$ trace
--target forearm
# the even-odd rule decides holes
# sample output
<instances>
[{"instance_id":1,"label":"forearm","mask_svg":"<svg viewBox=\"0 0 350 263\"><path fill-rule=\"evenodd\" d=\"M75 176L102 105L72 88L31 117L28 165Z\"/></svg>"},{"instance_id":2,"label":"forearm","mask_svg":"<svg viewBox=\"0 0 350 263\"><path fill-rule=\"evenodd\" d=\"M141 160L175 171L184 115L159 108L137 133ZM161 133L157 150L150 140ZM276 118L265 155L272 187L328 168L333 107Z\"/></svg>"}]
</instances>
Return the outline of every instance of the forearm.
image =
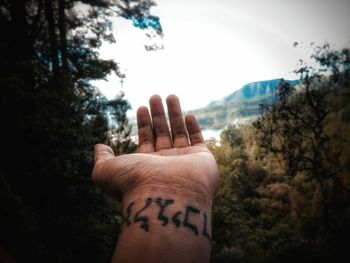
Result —
<instances>
[{"instance_id":1,"label":"forearm","mask_svg":"<svg viewBox=\"0 0 350 263\"><path fill-rule=\"evenodd\" d=\"M172 188L168 187L165 189L153 189L146 191L140 191L136 193L128 195L122 199L123 209L124 224L118 240L117 247L112 262L208 262L210 258L211 228L211 198L204 198L197 193L185 192L178 188Z\"/></svg>"},{"instance_id":2,"label":"forearm","mask_svg":"<svg viewBox=\"0 0 350 263\"><path fill-rule=\"evenodd\" d=\"M95 146L95 164L93 172L93 181L105 191L113 196L122 197L122 202L124 223L117 244L112 262L209 262L210 258L211 236L211 214L212 200L218 186L218 171L215 159L206 146L198 123L193 115L189 115L183 118L179 101L175 95L169 95L166 100L168 108L168 114L171 131L169 131L161 96L155 95L150 98L150 111L145 107L140 107L137 112L139 142L138 153L126 155L116 156L111 148L101 144Z\"/></svg>"}]
</instances>

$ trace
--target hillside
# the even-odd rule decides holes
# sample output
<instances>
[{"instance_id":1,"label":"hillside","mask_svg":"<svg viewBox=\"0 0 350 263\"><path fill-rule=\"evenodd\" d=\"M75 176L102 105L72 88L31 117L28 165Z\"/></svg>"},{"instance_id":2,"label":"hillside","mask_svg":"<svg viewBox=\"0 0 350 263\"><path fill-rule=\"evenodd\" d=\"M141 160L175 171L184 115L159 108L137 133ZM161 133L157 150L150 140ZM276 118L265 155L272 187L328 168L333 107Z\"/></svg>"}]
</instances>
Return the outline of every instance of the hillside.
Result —
<instances>
[{"instance_id":1,"label":"hillside","mask_svg":"<svg viewBox=\"0 0 350 263\"><path fill-rule=\"evenodd\" d=\"M187 112L188 113L193 114L197 117L200 124L203 129L221 129L228 125L233 125L237 123L246 123L251 121L259 115L260 111L259 105L265 103L271 103L274 97L275 92L281 80L282 79L275 79L271 80L248 83L238 90L220 100L214 101L210 103L205 107ZM298 80L285 80L292 86L298 85L301 82Z\"/></svg>"}]
</instances>

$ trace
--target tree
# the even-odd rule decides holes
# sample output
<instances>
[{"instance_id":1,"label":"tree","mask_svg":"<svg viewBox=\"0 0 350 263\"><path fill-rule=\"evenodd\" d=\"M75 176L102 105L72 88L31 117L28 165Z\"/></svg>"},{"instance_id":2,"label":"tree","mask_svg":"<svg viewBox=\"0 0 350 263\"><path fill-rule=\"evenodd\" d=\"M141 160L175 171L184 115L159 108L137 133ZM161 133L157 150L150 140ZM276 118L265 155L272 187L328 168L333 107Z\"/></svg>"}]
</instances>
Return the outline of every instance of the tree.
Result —
<instances>
[{"instance_id":1,"label":"tree","mask_svg":"<svg viewBox=\"0 0 350 263\"><path fill-rule=\"evenodd\" d=\"M287 173L291 176L296 176L297 172L307 171L310 178L319 181L321 188L324 180L331 179L336 184L346 190L339 177L338 170L339 165L338 161L338 157L342 149L334 149L331 144L335 141L335 135L330 135L326 130L332 120L332 115L340 111L343 105L338 103L338 97L348 96L347 92L349 77L349 52L346 48L341 52L330 52L327 45L323 49L318 51L314 58L321 64L322 68L317 73L313 68L303 67L298 71L304 81L302 85L297 88L293 88L287 83L282 80L277 90L276 99L276 103L271 105L262 105L262 116L253 124L259 132L258 139L261 145L276 155L284 166ZM326 77L324 73L330 71L330 76Z\"/></svg>"},{"instance_id":2,"label":"tree","mask_svg":"<svg viewBox=\"0 0 350 263\"><path fill-rule=\"evenodd\" d=\"M261 147L272 153L276 156L299 196L310 196L304 203L310 206L309 212L302 209L299 219L301 230L307 239L313 240L317 239L328 248L320 253L329 253L328 256L336 257L345 252L341 247L335 248L334 243L341 244L340 238L334 238L341 227L345 232L350 230L347 223L349 216L347 212L350 206L350 197L348 175L344 169L349 160L348 152L346 146L349 141L349 136L344 133L349 122L341 116L348 110L350 79L349 71L350 65L350 54L348 48L338 52L330 50L328 44L317 49L313 57L319 65L317 69L304 66L296 72L300 74L303 83L297 87L292 88L282 80L277 91L275 104L269 105L262 105L262 116L252 124L257 129L257 139ZM337 215L338 219L333 216Z\"/></svg>"},{"instance_id":3,"label":"tree","mask_svg":"<svg viewBox=\"0 0 350 263\"><path fill-rule=\"evenodd\" d=\"M249 126L239 128L229 127L224 130L221 135L221 146L212 145L211 149L218 163L220 174L221 186L215 198L213 218L213 262L293 262L297 260L301 262L307 262L307 256L310 251L305 241L298 234L295 228L289 221L289 213L290 205L288 197L289 186L284 183L276 183L273 175L274 171L267 170L249 154L254 132L253 128Z\"/></svg>"},{"instance_id":4,"label":"tree","mask_svg":"<svg viewBox=\"0 0 350 263\"><path fill-rule=\"evenodd\" d=\"M276 97L272 105L262 105L262 115L252 126L238 127L228 127L222 132L220 145L210 142L209 146L218 163L220 174L221 186L215 199L213 219L213 262L328 262L341 259L347 255L346 240L350 233L350 197L348 191L350 184L349 155L350 132L349 117L350 108L349 77L349 51L345 49L341 51L333 51L326 45L318 50L313 57L322 65L316 69L304 67L297 71L302 75L303 85L294 88L282 81L276 93Z\"/></svg>"},{"instance_id":5,"label":"tree","mask_svg":"<svg viewBox=\"0 0 350 263\"><path fill-rule=\"evenodd\" d=\"M5 151L1 151L1 190L7 200L1 208L1 215L8 213L10 215L5 225L1 227L0 240L1 245L9 255L19 262L33 261L38 262L107 262L111 256L121 220L119 204L105 196L91 183L90 175L92 166L92 148L95 143L106 141L108 133L108 101L90 84L90 80L104 78L111 72L119 73L116 62L99 58L97 49L103 41L114 41L109 20L112 16L142 11L148 13L153 1L129 1L89 0L81 1L59 0L2 0L0 4L0 28L3 35L0 41L0 85L2 89L0 113L2 123L1 136ZM123 115L128 108L115 105L115 111ZM122 10L117 8L119 3L130 5ZM126 104L125 99L120 99L117 103ZM17 239L12 238L18 233ZM16 217L23 216L23 220Z\"/></svg>"},{"instance_id":6,"label":"tree","mask_svg":"<svg viewBox=\"0 0 350 263\"><path fill-rule=\"evenodd\" d=\"M110 112L112 119L112 127L110 130L108 137L108 143L114 151L115 154L118 155L125 153L130 153L136 151L136 144L131 140L130 135L132 131L132 126L129 124L128 119L126 114L127 110L131 108L129 103L124 100L124 93L117 96L112 100L108 102L108 107L110 108Z\"/></svg>"}]
</instances>

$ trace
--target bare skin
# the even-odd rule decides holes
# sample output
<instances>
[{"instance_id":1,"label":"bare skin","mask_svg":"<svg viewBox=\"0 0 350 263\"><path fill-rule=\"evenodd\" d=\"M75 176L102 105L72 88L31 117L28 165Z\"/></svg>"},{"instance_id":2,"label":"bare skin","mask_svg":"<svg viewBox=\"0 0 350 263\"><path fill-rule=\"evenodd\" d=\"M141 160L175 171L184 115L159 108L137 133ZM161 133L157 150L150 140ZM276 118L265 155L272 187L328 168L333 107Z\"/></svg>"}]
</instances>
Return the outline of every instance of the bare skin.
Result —
<instances>
[{"instance_id":1,"label":"bare skin","mask_svg":"<svg viewBox=\"0 0 350 263\"><path fill-rule=\"evenodd\" d=\"M137 112L139 142L138 153L116 156L110 147L101 144L95 145L95 165L93 171L93 181L103 190L122 201L125 223L117 243L117 247L111 262L208 262L210 258L211 223L211 212L212 200L218 185L218 172L215 159L205 145L198 123L193 115L183 116L178 98L173 94L166 98L170 125L170 132L161 99L157 94L150 98L150 111L145 107L140 107Z\"/></svg>"}]
</instances>

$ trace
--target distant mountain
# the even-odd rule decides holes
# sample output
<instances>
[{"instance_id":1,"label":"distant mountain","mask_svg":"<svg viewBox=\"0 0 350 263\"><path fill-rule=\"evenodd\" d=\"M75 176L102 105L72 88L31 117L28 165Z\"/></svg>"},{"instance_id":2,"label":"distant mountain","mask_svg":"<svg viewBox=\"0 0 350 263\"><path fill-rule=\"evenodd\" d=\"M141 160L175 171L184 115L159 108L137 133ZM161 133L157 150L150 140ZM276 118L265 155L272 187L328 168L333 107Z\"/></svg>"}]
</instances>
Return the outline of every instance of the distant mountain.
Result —
<instances>
[{"instance_id":1,"label":"distant mountain","mask_svg":"<svg viewBox=\"0 0 350 263\"><path fill-rule=\"evenodd\" d=\"M268 103L272 103L276 89L282 79L272 79L274 80L259 81L246 84L240 89L227 96L220 100L214 101L210 103L205 107L187 112L195 115L203 129L221 129L228 125L233 125L237 123L246 123L251 121L257 117L260 113L259 104ZM300 80L285 80L292 86L300 85Z\"/></svg>"}]
</instances>

